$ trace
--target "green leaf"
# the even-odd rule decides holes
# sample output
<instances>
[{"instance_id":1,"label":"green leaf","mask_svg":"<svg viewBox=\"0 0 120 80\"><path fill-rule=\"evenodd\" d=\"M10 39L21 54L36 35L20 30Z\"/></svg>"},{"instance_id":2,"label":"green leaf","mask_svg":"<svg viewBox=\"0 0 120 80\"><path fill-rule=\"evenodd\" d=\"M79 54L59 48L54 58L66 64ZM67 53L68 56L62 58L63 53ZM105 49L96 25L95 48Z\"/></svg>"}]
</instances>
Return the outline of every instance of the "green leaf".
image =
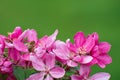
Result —
<instances>
[{"instance_id":1,"label":"green leaf","mask_svg":"<svg viewBox=\"0 0 120 80\"><path fill-rule=\"evenodd\" d=\"M14 69L14 75L16 76L17 80L24 80L30 76L30 75L35 73L36 71L33 69L25 69L21 67L15 66Z\"/></svg>"},{"instance_id":2,"label":"green leaf","mask_svg":"<svg viewBox=\"0 0 120 80\"><path fill-rule=\"evenodd\" d=\"M24 80L25 79L25 75L24 70L22 67L14 67L14 75L16 76L17 80Z\"/></svg>"}]
</instances>

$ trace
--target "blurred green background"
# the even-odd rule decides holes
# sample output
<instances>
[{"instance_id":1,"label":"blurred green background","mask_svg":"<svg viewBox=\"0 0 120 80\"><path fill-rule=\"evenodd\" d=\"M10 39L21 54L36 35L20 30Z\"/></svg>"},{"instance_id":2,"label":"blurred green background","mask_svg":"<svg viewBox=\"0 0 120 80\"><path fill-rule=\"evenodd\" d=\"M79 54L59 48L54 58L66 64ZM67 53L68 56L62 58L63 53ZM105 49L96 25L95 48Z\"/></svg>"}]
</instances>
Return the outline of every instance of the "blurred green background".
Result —
<instances>
[{"instance_id":1,"label":"blurred green background","mask_svg":"<svg viewBox=\"0 0 120 80\"><path fill-rule=\"evenodd\" d=\"M7 34L7 32L12 32L15 27L17 26L21 26L24 30L28 28L33 28L36 30L37 30L39 37L41 37L47 34L49 35L53 33L55 29L59 29L59 34L57 38L65 41L68 37L69 38L73 41L73 35L78 31L83 31L86 33L84 34L89 34L93 32L98 32L100 37L100 41L105 41L109 42L112 46L112 48L109 54L112 56L113 60L112 64L109 65L104 69L103 70L98 67L93 67L93 73L95 73L101 71L109 72L111 75L111 79L109 80L116 80L120 79L120 55L119 51L120 31L120 1L118 0L0 0L0 34L8 35Z\"/></svg>"}]
</instances>

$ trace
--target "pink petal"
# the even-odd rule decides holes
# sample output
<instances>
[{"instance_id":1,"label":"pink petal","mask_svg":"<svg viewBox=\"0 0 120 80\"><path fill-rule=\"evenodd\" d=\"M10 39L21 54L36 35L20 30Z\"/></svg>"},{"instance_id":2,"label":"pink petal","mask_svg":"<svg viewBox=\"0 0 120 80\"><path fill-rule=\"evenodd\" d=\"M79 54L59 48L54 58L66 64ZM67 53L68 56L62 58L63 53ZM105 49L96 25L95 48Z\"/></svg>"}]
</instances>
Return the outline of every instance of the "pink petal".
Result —
<instances>
[{"instance_id":1,"label":"pink petal","mask_svg":"<svg viewBox=\"0 0 120 80\"><path fill-rule=\"evenodd\" d=\"M57 30L50 36L49 36L46 42L46 46L47 48L51 46L55 40L58 33L58 30Z\"/></svg>"},{"instance_id":2,"label":"pink petal","mask_svg":"<svg viewBox=\"0 0 120 80\"><path fill-rule=\"evenodd\" d=\"M39 47L35 48L35 50L36 56L41 57L39 58L43 57L46 52L47 51L42 49L44 48L40 47Z\"/></svg>"},{"instance_id":3,"label":"pink petal","mask_svg":"<svg viewBox=\"0 0 120 80\"><path fill-rule=\"evenodd\" d=\"M78 32L74 35L74 39L76 47L81 47L83 44L85 40L85 36L83 32Z\"/></svg>"},{"instance_id":4,"label":"pink petal","mask_svg":"<svg viewBox=\"0 0 120 80\"><path fill-rule=\"evenodd\" d=\"M91 69L90 70L90 66L84 65L80 65L80 67L79 74L85 77L88 77L90 73Z\"/></svg>"},{"instance_id":5,"label":"pink petal","mask_svg":"<svg viewBox=\"0 0 120 80\"><path fill-rule=\"evenodd\" d=\"M18 38L19 42L20 41L26 38L27 35L29 31L29 29L25 30Z\"/></svg>"},{"instance_id":6,"label":"pink petal","mask_svg":"<svg viewBox=\"0 0 120 80\"><path fill-rule=\"evenodd\" d=\"M50 75L46 75L48 76L43 80L53 80L53 79Z\"/></svg>"},{"instance_id":7,"label":"pink petal","mask_svg":"<svg viewBox=\"0 0 120 80\"><path fill-rule=\"evenodd\" d=\"M45 73L41 72L42 73L37 73L33 74L28 78L25 80L43 80L44 78Z\"/></svg>"},{"instance_id":8,"label":"pink petal","mask_svg":"<svg viewBox=\"0 0 120 80\"><path fill-rule=\"evenodd\" d=\"M16 27L13 32L9 34L9 37L12 39L17 38L22 34L22 30L21 27Z\"/></svg>"},{"instance_id":9,"label":"pink petal","mask_svg":"<svg viewBox=\"0 0 120 80\"><path fill-rule=\"evenodd\" d=\"M100 56L98 55L102 53L99 51L99 46L97 44L93 49L91 53L92 56L95 57Z\"/></svg>"},{"instance_id":10,"label":"pink petal","mask_svg":"<svg viewBox=\"0 0 120 80\"><path fill-rule=\"evenodd\" d=\"M51 54L47 54L45 57L45 60L46 66L48 69L48 70L54 67L55 65L55 56Z\"/></svg>"},{"instance_id":11,"label":"pink petal","mask_svg":"<svg viewBox=\"0 0 120 80\"><path fill-rule=\"evenodd\" d=\"M31 54L29 53L25 53L27 54L23 54L21 55L21 59L28 61L30 60L30 58Z\"/></svg>"},{"instance_id":12,"label":"pink petal","mask_svg":"<svg viewBox=\"0 0 120 80\"><path fill-rule=\"evenodd\" d=\"M100 73L97 73L90 77L90 80L109 80L110 78L110 74L108 73L102 72L98 72Z\"/></svg>"},{"instance_id":13,"label":"pink petal","mask_svg":"<svg viewBox=\"0 0 120 80\"><path fill-rule=\"evenodd\" d=\"M32 62L33 68L37 70L38 71L44 71L45 69L45 65L41 59L39 59L35 56L32 56L31 54L30 59Z\"/></svg>"},{"instance_id":14,"label":"pink petal","mask_svg":"<svg viewBox=\"0 0 120 80\"><path fill-rule=\"evenodd\" d=\"M6 67L10 67L12 64L13 63L9 61L5 61L3 65Z\"/></svg>"},{"instance_id":15,"label":"pink petal","mask_svg":"<svg viewBox=\"0 0 120 80\"><path fill-rule=\"evenodd\" d=\"M29 42L34 41L35 41L36 44L38 40L37 36L37 32L33 29L32 29L28 31L26 35L28 36L26 36Z\"/></svg>"},{"instance_id":16,"label":"pink petal","mask_svg":"<svg viewBox=\"0 0 120 80\"><path fill-rule=\"evenodd\" d=\"M71 80L83 80L85 79L81 76L76 75L72 75L71 78Z\"/></svg>"},{"instance_id":17,"label":"pink petal","mask_svg":"<svg viewBox=\"0 0 120 80\"><path fill-rule=\"evenodd\" d=\"M28 52L28 50L27 46L18 40L14 40L13 43L14 47L18 50L22 52Z\"/></svg>"},{"instance_id":18,"label":"pink petal","mask_svg":"<svg viewBox=\"0 0 120 80\"><path fill-rule=\"evenodd\" d=\"M104 53L108 53L110 51L111 45L109 43L105 42L101 42L99 45L99 48L100 52Z\"/></svg>"},{"instance_id":19,"label":"pink petal","mask_svg":"<svg viewBox=\"0 0 120 80\"><path fill-rule=\"evenodd\" d=\"M95 32L91 34L95 41L95 44L98 44L99 40L99 36L97 32Z\"/></svg>"},{"instance_id":20,"label":"pink petal","mask_svg":"<svg viewBox=\"0 0 120 80\"><path fill-rule=\"evenodd\" d=\"M63 68L59 67L54 67L54 68L49 71L51 72L49 72L52 77L55 78L60 78L64 76L65 74L65 70Z\"/></svg>"},{"instance_id":21,"label":"pink petal","mask_svg":"<svg viewBox=\"0 0 120 80\"><path fill-rule=\"evenodd\" d=\"M15 61L18 61L19 60L21 56L20 57L20 52L14 48L9 48L9 53L8 54L9 58Z\"/></svg>"},{"instance_id":22,"label":"pink petal","mask_svg":"<svg viewBox=\"0 0 120 80\"><path fill-rule=\"evenodd\" d=\"M75 59L72 59L82 64L86 64L91 62L93 58L94 57L90 56L86 55L87 56L77 56L73 58Z\"/></svg>"},{"instance_id":23,"label":"pink petal","mask_svg":"<svg viewBox=\"0 0 120 80\"><path fill-rule=\"evenodd\" d=\"M67 45L68 45L69 50L75 53L77 52L77 48L76 45L69 42Z\"/></svg>"},{"instance_id":24,"label":"pink petal","mask_svg":"<svg viewBox=\"0 0 120 80\"><path fill-rule=\"evenodd\" d=\"M98 63L98 65L102 68L104 68L106 64L110 64L112 62L112 58L107 54L102 54L97 57Z\"/></svg>"},{"instance_id":25,"label":"pink petal","mask_svg":"<svg viewBox=\"0 0 120 80\"><path fill-rule=\"evenodd\" d=\"M61 59L67 60L69 56L69 51L65 43L61 41L56 41L55 44L56 49L53 50L56 56L60 58Z\"/></svg>"},{"instance_id":26,"label":"pink petal","mask_svg":"<svg viewBox=\"0 0 120 80\"><path fill-rule=\"evenodd\" d=\"M13 48L15 46L13 44L5 41L5 44L7 48Z\"/></svg>"},{"instance_id":27,"label":"pink petal","mask_svg":"<svg viewBox=\"0 0 120 80\"><path fill-rule=\"evenodd\" d=\"M67 63L67 65L71 67L75 67L79 65L75 62L71 60L68 60Z\"/></svg>"},{"instance_id":28,"label":"pink petal","mask_svg":"<svg viewBox=\"0 0 120 80\"><path fill-rule=\"evenodd\" d=\"M83 48L85 48L87 53L89 53L95 45L95 41L93 37L91 36L90 36L85 40L87 41L83 44Z\"/></svg>"}]
</instances>

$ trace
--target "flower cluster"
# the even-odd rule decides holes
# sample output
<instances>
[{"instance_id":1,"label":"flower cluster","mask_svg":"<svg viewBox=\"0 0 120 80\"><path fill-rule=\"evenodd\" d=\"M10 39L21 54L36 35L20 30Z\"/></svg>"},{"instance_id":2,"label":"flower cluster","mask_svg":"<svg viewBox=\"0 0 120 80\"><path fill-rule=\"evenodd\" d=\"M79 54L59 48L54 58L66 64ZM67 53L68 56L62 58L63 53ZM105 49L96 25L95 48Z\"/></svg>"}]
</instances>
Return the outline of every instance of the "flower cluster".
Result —
<instances>
[{"instance_id":1,"label":"flower cluster","mask_svg":"<svg viewBox=\"0 0 120 80\"><path fill-rule=\"evenodd\" d=\"M6 80L17 80L16 76L14 74L14 67L17 66L27 69L25 68L34 69L36 72L30 75L26 80L109 80L110 78L110 74L105 72L100 72L90 76L91 68L92 66L97 64L100 68L105 68L108 63L109 65L112 61L111 57L107 54L110 50L111 45L109 43L105 42L101 42L100 43L98 34L95 32L86 36L85 36L83 32L77 32L74 36L74 43L70 42L70 39L67 39L66 42L59 40L56 39L57 33L58 35L58 30L57 30L51 35L50 36L46 35L39 39L37 36L37 32L33 29L28 29L24 31L20 28L22 27L16 27L12 33L8 33L8 36L0 35L0 74L3 75L7 75Z\"/></svg>"}]
</instances>

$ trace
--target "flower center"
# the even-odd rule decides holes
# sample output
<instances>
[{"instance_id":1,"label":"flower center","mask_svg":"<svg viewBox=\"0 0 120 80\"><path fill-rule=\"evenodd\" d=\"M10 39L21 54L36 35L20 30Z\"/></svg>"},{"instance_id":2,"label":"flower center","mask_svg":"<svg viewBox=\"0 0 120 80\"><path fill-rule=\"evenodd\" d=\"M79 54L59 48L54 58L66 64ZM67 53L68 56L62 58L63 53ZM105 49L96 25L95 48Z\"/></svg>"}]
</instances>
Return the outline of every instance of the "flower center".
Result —
<instances>
[{"instance_id":1,"label":"flower center","mask_svg":"<svg viewBox=\"0 0 120 80\"><path fill-rule=\"evenodd\" d=\"M85 55L87 53L85 48L83 47L82 47L78 49L78 53L81 55Z\"/></svg>"}]
</instances>

